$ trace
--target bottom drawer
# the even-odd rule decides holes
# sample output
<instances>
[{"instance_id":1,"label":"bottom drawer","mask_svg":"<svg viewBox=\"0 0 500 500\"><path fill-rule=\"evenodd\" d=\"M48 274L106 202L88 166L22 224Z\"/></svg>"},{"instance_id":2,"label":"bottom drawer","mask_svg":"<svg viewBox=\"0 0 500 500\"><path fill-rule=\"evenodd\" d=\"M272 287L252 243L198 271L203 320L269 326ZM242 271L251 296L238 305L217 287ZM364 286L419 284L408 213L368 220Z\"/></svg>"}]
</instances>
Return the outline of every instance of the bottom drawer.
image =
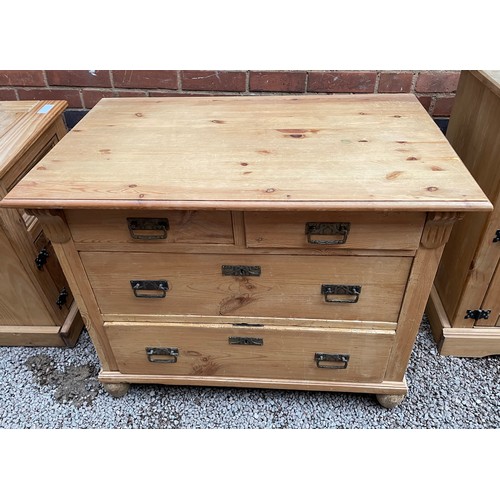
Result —
<instances>
[{"instance_id":1,"label":"bottom drawer","mask_svg":"<svg viewBox=\"0 0 500 500\"><path fill-rule=\"evenodd\" d=\"M364 382L379 382L383 380L395 333L391 331L373 331L314 328L254 327L223 325L126 323L105 323L106 331L121 374L128 374L219 377L240 377L306 380Z\"/></svg>"}]
</instances>

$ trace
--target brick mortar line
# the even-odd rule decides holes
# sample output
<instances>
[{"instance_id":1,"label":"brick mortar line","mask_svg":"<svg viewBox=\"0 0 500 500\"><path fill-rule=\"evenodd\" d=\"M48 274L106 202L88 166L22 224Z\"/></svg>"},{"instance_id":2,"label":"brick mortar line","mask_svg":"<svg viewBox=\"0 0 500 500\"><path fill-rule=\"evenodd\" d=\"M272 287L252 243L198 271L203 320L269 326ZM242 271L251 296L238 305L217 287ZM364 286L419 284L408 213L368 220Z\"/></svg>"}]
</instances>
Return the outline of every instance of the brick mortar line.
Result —
<instances>
[{"instance_id":1,"label":"brick mortar line","mask_svg":"<svg viewBox=\"0 0 500 500\"><path fill-rule=\"evenodd\" d=\"M439 97L437 98L444 97L455 97L456 95L456 91L453 91L449 92L415 92L416 97Z\"/></svg>"},{"instance_id":2,"label":"brick mortar line","mask_svg":"<svg viewBox=\"0 0 500 500\"><path fill-rule=\"evenodd\" d=\"M73 90L78 92L85 91L93 91L114 94L122 92L142 92L148 96L153 92L168 94L191 95L221 95L225 94L232 95L302 95L349 95L362 94L371 95L376 92L332 92L327 91L315 92L294 91L290 92L282 91L252 91L210 90L190 90L180 91L173 89L148 89L140 88L129 89L93 88L79 88L73 87L69 89L58 87L52 87L50 88L44 88L41 90ZM456 91L450 92L411 92L417 97L434 97L438 98L449 97L456 97ZM0 87L0 90L29 90L38 90L41 88L30 88L24 87L20 89L9 87ZM393 94L396 92L377 92L380 95L388 95Z\"/></svg>"},{"instance_id":3,"label":"brick mortar line","mask_svg":"<svg viewBox=\"0 0 500 500\"><path fill-rule=\"evenodd\" d=\"M107 70L109 71L109 75L111 87L114 91L115 90L114 83L114 78L112 70Z\"/></svg>"},{"instance_id":4,"label":"brick mortar line","mask_svg":"<svg viewBox=\"0 0 500 500\"><path fill-rule=\"evenodd\" d=\"M0 89L14 88L26 90L75 90L79 91L88 90L120 92L125 91L145 91L143 92L162 90L173 92L177 92L176 89L149 88L142 88L134 87L136 88L106 87L99 87L77 86L60 86L38 87L31 87L11 86L9 87L0 87Z\"/></svg>"},{"instance_id":5,"label":"brick mortar line","mask_svg":"<svg viewBox=\"0 0 500 500\"><path fill-rule=\"evenodd\" d=\"M416 83L420 72L418 71L414 71L413 74L410 89L415 95L416 93L415 89L416 87Z\"/></svg>"},{"instance_id":6,"label":"brick mortar line","mask_svg":"<svg viewBox=\"0 0 500 500\"><path fill-rule=\"evenodd\" d=\"M304 94L308 94L309 75L309 71L305 71L305 79Z\"/></svg>"},{"instance_id":7,"label":"brick mortar line","mask_svg":"<svg viewBox=\"0 0 500 500\"><path fill-rule=\"evenodd\" d=\"M182 78L181 76L182 70L177 70L177 86L179 91L182 92Z\"/></svg>"},{"instance_id":8,"label":"brick mortar line","mask_svg":"<svg viewBox=\"0 0 500 500\"><path fill-rule=\"evenodd\" d=\"M433 115L436 102L436 100L434 96L431 96L431 101L429 107L428 112L432 117Z\"/></svg>"},{"instance_id":9,"label":"brick mortar line","mask_svg":"<svg viewBox=\"0 0 500 500\"><path fill-rule=\"evenodd\" d=\"M246 70L245 79L245 93L248 94L250 93L250 70Z\"/></svg>"},{"instance_id":10,"label":"brick mortar line","mask_svg":"<svg viewBox=\"0 0 500 500\"><path fill-rule=\"evenodd\" d=\"M46 87L49 87L48 78L46 74L46 70L42 70L42 73L43 77Z\"/></svg>"},{"instance_id":11,"label":"brick mortar line","mask_svg":"<svg viewBox=\"0 0 500 500\"><path fill-rule=\"evenodd\" d=\"M376 94L378 94L379 85L382 71L376 71L376 75L374 87L373 93Z\"/></svg>"},{"instance_id":12,"label":"brick mortar line","mask_svg":"<svg viewBox=\"0 0 500 500\"><path fill-rule=\"evenodd\" d=\"M60 86L38 87L0 86L0 90L25 90L29 91L46 90L52 91L63 90L82 92L83 91L96 91L105 93L134 92L134 91L147 93L156 92L160 92L168 94L198 94L202 95L211 94L218 95L216 94L255 95L263 94L268 95L301 95L305 93L312 95L323 94L371 94L374 92L308 92L307 87L308 79L306 78L305 91L299 91L288 92L280 91L269 91L229 90L186 90L174 89L152 88L143 88L137 87L133 88L109 87L74 87ZM456 90L447 92L417 92L413 90L410 92L413 93L418 97L454 97L456 94ZM391 92L382 92L379 94L391 94Z\"/></svg>"}]
</instances>

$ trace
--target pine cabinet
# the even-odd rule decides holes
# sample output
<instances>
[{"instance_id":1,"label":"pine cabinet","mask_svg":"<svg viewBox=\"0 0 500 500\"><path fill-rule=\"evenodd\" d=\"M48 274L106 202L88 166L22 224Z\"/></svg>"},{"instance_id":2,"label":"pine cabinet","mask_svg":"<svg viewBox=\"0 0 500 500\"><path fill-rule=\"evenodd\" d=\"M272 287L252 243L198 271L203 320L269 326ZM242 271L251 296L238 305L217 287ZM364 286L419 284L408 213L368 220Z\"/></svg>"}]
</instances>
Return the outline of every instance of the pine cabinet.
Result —
<instances>
[{"instance_id":1,"label":"pine cabinet","mask_svg":"<svg viewBox=\"0 0 500 500\"><path fill-rule=\"evenodd\" d=\"M455 226L445 249L435 281L427 310L433 334L442 355L477 357L500 354L500 126L500 71L462 71L446 137L474 178L493 204L495 210L485 213L466 214Z\"/></svg>"},{"instance_id":2,"label":"pine cabinet","mask_svg":"<svg viewBox=\"0 0 500 500\"><path fill-rule=\"evenodd\" d=\"M61 268L51 242L44 233L38 219L21 208L1 208L0 216L0 345L9 346L73 346L79 337L83 325L69 287ZM7 195L16 185L67 133L62 114L67 105L65 101L26 101L10 102L0 102L0 199Z\"/></svg>"}]
</instances>

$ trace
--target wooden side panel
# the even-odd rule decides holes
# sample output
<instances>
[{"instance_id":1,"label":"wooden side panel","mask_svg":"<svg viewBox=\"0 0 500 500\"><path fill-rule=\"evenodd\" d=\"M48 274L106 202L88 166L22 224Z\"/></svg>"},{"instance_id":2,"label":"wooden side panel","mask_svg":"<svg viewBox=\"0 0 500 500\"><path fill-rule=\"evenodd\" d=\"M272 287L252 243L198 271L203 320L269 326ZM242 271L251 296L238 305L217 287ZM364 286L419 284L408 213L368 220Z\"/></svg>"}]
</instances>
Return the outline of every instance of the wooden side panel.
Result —
<instances>
[{"instance_id":1,"label":"wooden side panel","mask_svg":"<svg viewBox=\"0 0 500 500\"><path fill-rule=\"evenodd\" d=\"M264 255L152 254L105 252L81 252L81 257L101 310L102 314L166 314L183 316L192 314L212 316L233 316L330 319L370 321L397 321L412 258L406 257L327 257L305 256L301 257ZM169 288L164 298L139 298L134 295L130 280L166 280ZM239 266L260 266L261 276L223 276L222 267L226 265ZM321 293L323 285L361 286L358 296L338 291L327 296ZM339 299L346 302L332 302Z\"/></svg>"},{"instance_id":2,"label":"wooden side panel","mask_svg":"<svg viewBox=\"0 0 500 500\"><path fill-rule=\"evenodd\" d=\"M414 259L396 332L396 337L385 379L395 381L403 379L425 309L431 292L434 279L443 250L448 239L454 223L458 215L434 213L429 215L423 232L421 245Z\"/></svg>"},{"instance_id":3,"label":"wooden side panel","mask_svg":"<svg viewBox=\"0 0 500 500\"><path fill-rule=\"evenodd\" d=\"M500 247L492 245L492 240L500 220L500 129L500 98L475 77L473 72L463 71L460 79L456 100L446 136L451 144L475 179L496 208L492 213L465 214L463 221L457 222L444 252L435 283L450 322L455 327L472 327L472 322L464 318L466 309L479 309L500 256Z\"/></svg>"},{"instance_id":4,"label":"wooden side panel","mask_svg":"<svg viewBox=\"0 0 500 500\"><path fill-rule=\"evenodd\" d=\"M86 274L70 236L70 231L65 221L63 211L37 211L36 214L42 225L44 232L51 241L59 261L61 267L68 282L77 305L82 319L91 337L102 366L103 370L115 370L116 366L113 355L103 331L102 322L96 302Z\"/></svg>"},{"instance_id":5,"label":"wooden side panel","mask_svg":"<svg viewBox=\"0 0 500 500\"><path fill-rule=\"evenodd\" d=\"M227 326L176 324L151 325L146 323L110 323L105 326L120 372L127 374L140 374L218 377L241 377L330 381L381 382L394 336L394 332L369 333L315 329L233 328ZM345 355L346 362L319 361L320 365L328 368L319 368L315 359L316 353ZM173 348L178 350L178 355L150 355L148 360L147 347L156 348ZM241 342L241 338L262 345L243 345L230 342ZM331 365L339 368L330 369Z\"/></svg>"}]
</instances>

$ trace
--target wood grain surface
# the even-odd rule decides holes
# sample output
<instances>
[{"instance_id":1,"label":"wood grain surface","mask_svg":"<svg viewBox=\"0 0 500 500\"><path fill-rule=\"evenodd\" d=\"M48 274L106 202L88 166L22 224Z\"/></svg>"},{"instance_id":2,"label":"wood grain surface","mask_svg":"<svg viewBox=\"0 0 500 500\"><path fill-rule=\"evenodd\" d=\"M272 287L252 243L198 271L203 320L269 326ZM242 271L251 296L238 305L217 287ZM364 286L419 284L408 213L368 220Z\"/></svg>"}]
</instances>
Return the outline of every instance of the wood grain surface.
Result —
<instances>
[{"instance_id":1,"label":"wood grain surface","mask_svg":"<svg viewBox=\"0 0 500 500\"><path fill-rule=\"evenodd\" d=\"M12 168L12 164L14 163L31 148L33 144L64 110L67 106L67 101L0 101L0 178Z\"/></svg>"},{"instance_id":2,"label":"wood grain surface","mask_svg":"<svg viewBox=\"0 0 500 500\"><path fill-rule=\"evenodd\" d=\"M395 332L384 331L369 333L357 331L311 328L296 329L292 328L234 328L222 325L184 325L174 324L152 325L145 323L107 323L105 327L121 373L128 374L178 375L212 377L240 377L360 382L382 382ZM315 359L316 352L330 354L342 354L350 356L345 369L318 368ZM149 361L145 347L168 348L178 348L179 354L175 363ZM235 336L261 340L263 345L231 345L228 339ZM157 360L172 360L172 356L152 356ZM330 366L335 363L319 363Z\"/></svg>"},{"instance_id":3,"label":"wood grain surface","mask_svg":"<svg viewBox=\"0 0 500 500\"><path fill-rule=\"evenodd\" d=\"M409 94L391 95L374 95L189 97L102 99L84 118L3 201L10 206L47 207L121 208L250 209L285 210L319 209L357 210L376 209L414 211L437 210L489 210L491 205L429 115L414 96Z\"/></svg>"},{"instance_id":4,"label":"wood grain surface","mask_svg":"<svg viewBox=\"0 0 500 500\"><path fill-rule=\"evenodd\" d=\"M102 314L161 314L223 316L306 318L393 322L397 320L412 261L410 257L336 257L269 255L225 255L98 252L81 252L80 256L84 265ZM327 303L321 292L321 284L361 285L361 291L357 303ZM167 280L169 289L164 298L136 298L129 280ZM223 265L261 266L261 276L223 276L221 269ZM352 296L346 297L339 295L328 298L353 300Z\"/></svg>"}]
</instances>

